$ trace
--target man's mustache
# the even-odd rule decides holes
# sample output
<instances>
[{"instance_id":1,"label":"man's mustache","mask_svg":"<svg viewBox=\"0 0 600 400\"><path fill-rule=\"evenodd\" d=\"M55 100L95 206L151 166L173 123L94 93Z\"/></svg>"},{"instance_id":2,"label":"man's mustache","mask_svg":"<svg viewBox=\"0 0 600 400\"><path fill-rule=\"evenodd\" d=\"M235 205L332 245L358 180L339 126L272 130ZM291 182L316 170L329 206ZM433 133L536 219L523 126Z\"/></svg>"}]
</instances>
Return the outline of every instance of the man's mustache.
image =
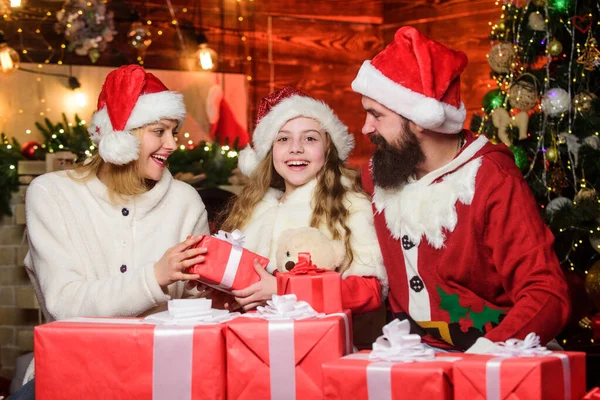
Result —
<instances>
[{"instance_id":1,"label":"man's mustache","mask_svg":"<svg viewBox=\"0 0 600 400\"><path fill-rule=\"evenodd\" d=\"M373 144L378 145L386 145L388 144L384 137L378 134L371 134L370 133L369 138Z\"/></svg>"}]
</instances>

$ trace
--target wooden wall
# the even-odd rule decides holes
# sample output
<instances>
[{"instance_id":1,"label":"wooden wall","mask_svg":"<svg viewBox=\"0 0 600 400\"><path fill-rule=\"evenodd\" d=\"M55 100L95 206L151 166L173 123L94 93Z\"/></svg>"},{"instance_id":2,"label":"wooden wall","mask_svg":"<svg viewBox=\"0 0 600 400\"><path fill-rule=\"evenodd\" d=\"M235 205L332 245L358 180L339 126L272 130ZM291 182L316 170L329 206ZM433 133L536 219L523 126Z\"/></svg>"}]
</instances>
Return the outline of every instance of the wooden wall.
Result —
<instances>
[{"instance_id":1,"label":"wooden wall","mask_svg":"<svg viewBox=\"0 0 600 400\"><path fill-rule=\"evenodd\" d=\"M373 148L370 142L359 133L364 117L359 96L351 91L350 84L363 61L371 58L393 39L394 32L402 25L412 25L433 38L467 53L470 63L462 79L463 99L470 114L480 110L482 96L488 91L489 69L485 56L490 49L488 21L497 21L500 9L490 0L204 0L171 0L183 46L166 2L158 0L113 0L108 3L115 14L116 29L119 33L108 50L102 54L96 65L113 66L138 62L137 57L142 57L145 67L162 69L192 69L196 46L195 33L201 30L205 32L211 46L220 54L220 71L245 74L248 78L247 94L249 101L248 119L252 128L257 104L263 96L286 85L293 85L330 104L357 137L357 147L351 159L354 165L364 164ZM24 60L43 63L49 57L48 44L56 50L50 62L62 60L64 64L91 64L87 58L58 50L64 39L54 32L54 13L60 9L62 2L53 0L29 0L27 10L18 22L0 19L0 29L5 30L10 44L18 49L26 48L28 53ZM135 11L142 22L153 21L149 26L154 42L146 51L138 53L129 46L125 39ZM38 18L50 10L51 16ZM39 28L46 42L36 32ZM18 35L17 28L24 31Z\"/></svg>"}]
</instances>

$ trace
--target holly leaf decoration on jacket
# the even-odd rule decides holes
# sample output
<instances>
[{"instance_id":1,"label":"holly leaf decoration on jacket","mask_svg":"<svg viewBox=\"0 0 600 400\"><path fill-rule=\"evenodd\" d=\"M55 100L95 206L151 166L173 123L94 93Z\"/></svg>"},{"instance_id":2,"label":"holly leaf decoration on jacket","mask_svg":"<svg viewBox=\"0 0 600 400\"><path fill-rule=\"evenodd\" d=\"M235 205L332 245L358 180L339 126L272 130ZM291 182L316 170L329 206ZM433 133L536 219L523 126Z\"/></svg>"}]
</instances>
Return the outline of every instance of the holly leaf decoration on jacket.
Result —
<instances>
[{"instance_id":1,"label":"holly leaf decoration on jacket","mask_svg":"<svg viewBox=\"0 0 600 400\"><path fill-rule=\"evenodd\" d=\"M491 308L484 304L483 311L479 312L470 311L470 318L473 322L473 327L483 332L484 332L484 325L489 322L492 323L499 324L499 317L506 312L504 310Z\"/></svg>"},{"instance_id":2,"label":"holly leaf decoration on jacket","mask_svg":"<svg viewBox=\"0 0 600 400\"><path fill-rule=\"evenodd\" d=\"M458 322L462 318L466 318L469 311L469 307L461 307L459 300L459 295L446 293L440 286L436 286L437 290L440 296L440 308L448 312L450 316L450 323Z\"/></svg>"}]
</instances>

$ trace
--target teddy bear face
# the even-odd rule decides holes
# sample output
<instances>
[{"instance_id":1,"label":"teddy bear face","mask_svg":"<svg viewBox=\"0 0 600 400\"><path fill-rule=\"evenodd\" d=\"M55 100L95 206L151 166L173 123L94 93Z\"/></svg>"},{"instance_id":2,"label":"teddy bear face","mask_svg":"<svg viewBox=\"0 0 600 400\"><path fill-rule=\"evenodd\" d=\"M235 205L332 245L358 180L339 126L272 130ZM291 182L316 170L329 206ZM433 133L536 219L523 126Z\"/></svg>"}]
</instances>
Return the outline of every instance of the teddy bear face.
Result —
<instances>
[{"instance_id":1,"label":"teddy bear face","mask_svg":"<svg viewBox=\"0 0 600 400\"><path fill-rule=\"evenodd\" d=\"M293 269L298 261L298 253L302 252L306 252L310 253L313 264L320 268L334 270L343 264L345 257L345 248L342 242L329 239L328 237L316 228L307 227L305 228L291 229L283 232L279 239L276 255L276 261L278 272L288 272Z\"/></svg>"}]
</instances>

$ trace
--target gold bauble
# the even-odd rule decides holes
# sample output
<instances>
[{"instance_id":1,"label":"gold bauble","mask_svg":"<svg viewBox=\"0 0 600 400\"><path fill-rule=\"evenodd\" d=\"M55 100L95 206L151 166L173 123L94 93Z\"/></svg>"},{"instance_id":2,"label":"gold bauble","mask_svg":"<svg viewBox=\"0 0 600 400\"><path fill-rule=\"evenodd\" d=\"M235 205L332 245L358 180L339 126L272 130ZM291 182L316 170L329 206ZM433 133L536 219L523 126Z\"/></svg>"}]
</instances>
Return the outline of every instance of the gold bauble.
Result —
<instances>
[{"instance_id":1,"label":"gold bauble","mask_svg":"<svg viewBox=\"0 0 600 400\"><path fill-rule=\"evenodd\" d=\"M600 260L594 263L590 269L589 269L585 279L585 286L586 292L591 301L595 304L596 308L600 309Z\"/></svg>"},{"instance_id":2,"label":"gold bauble","mask_svg":"<svg viewBox=\"0 0 600 400\"><path fill-rule=\"evenodd\" d=\"M546 150L546 157L545 155L547 161L554 163L558 160L558 152L556 148L555 147L551 147Z\"/></svg>"},{"instance_id":3,"label":"gold bauble","mask_svg":"<svg viewBox=\"0 0 600 400\"><path fill-rule=\"evenodd\" d=\"M562 43L558 40L555 38L553 38L548 47L549 54L553 56L558 56L562 53L563 47Z\"/></svg>"},{"instance_id":4,"label":"gold bauble","mask_svg":"<svg viewBox=\"0 0 600 400\"><path fill-rule=\"evenodd\" d=\"M588 188L582 188L574 197L574 202L577 204L581 204L585 202L596 202L597 197L597 193L594 189Z\"/></svg>"},{"instance_id":5,"label":"gold bauble","mask_svg":"<svg viewBox=\"0 0 600 400\"><path fill-rule=\"evenodd\" d=\"M594 93L584 92L580 92L574 96L573 101L573 108L583 115L588 114L592 109L592 101L597 97Z\"/></svg>"},{"instance_id":6,"label":"gold bauble","mask_svg":"<svg viewBox=\"0 0 600 400\"><path fill-rule=\"evenodd\" d=\"M498 73L506 73L510 72L511 64L514 61L515 53L512 43L500 43L494 46L491 50L488 59L489 65L491 66L492 70Z\"/></svg>"},{"instance_id":7,"label":"gold bauble","mask_svg":"<svg viewBox=\"0 0 600 400\"><path fill-rule=\"evenodd\" d=\"M537 104L538 100L538 95L537 91L535 87L532 83L523 81L519 81L512 85L509 90L509 102L512 107L525 111L529 110Z\"/></svg>"},{"instance_id":8,"label":"gold bauble","mask_svg":"<svg viewBox=\"0 0 600 400\"><path fill-rule=\"evenodd\" d=\"M532 3L536 6L540 7L544 7L546 5L547 1L548 0L533 0Z\"/></svg>"}]
</instances>

